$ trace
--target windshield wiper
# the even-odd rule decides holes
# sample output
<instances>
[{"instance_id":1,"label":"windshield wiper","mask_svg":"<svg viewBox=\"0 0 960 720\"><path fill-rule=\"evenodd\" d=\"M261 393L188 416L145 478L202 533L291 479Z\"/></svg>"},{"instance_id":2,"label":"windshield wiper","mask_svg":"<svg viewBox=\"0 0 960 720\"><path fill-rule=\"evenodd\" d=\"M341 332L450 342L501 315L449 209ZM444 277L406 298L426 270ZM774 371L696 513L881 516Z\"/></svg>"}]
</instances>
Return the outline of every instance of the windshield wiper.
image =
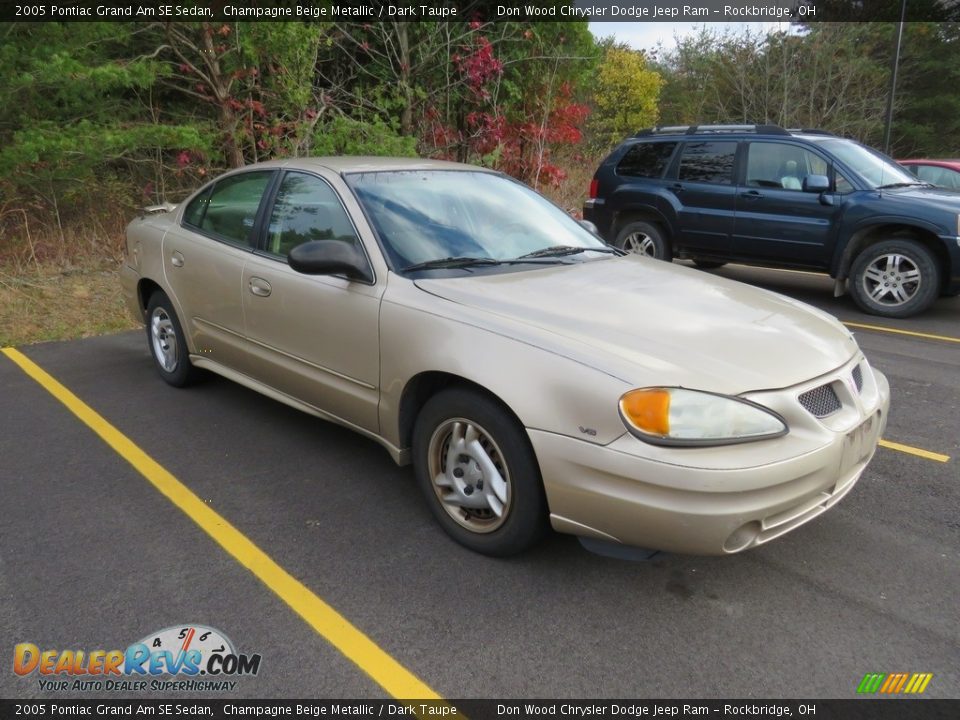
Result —
<instances>
[{"instance_id":1,"label":"windshield wiper","mask_svg":"<svg viewBox=\"0 0 960 720\"><path fill-rule=\"evenodd\" d=\"M482 265L486 266L491 265L496 265L502 262L493 258L483 257L477 257L455 256L435 259L413 264L402 268L403 272L427 269L463 268Z\"/></svg>"},{"instance_id":2,"label":"windshield wiper","mask_svg":"<svg viewBox=\"0 0 960 720\"><path fill-rule=\"evenodd\" d=\"M877 190L886 189L891 189L905 187L919 186L923 186L928 185L928 183L918 182L899 182L897 183L892 183L879 186L876 188Z\"/></svg>"},{"instance_id":3,"label":"windshield wiper","mask_svg":"<svg viewBox=\"0 0 960 720\"><path fill-rule=\"evenodd\" d=\"M578 254L589 251L622 255L623 251L610 247L587 247L558 245L540 249L520 256L518 259L545 257L557 257Z\"/></svg>"}]
</instances>

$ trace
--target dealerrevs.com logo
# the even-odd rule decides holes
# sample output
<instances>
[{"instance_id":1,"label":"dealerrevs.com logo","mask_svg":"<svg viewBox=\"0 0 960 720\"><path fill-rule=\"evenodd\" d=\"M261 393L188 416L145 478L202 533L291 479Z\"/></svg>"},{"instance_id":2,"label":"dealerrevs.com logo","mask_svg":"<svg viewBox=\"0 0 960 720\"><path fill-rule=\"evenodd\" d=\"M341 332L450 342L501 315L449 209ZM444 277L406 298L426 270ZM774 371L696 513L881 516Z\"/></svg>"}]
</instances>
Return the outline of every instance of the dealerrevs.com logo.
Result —
<instances>
[{"instance_id":1,"label":"dealerrevs.com logo","mask_svg":"<svg viewBox=\"0 0 960 720\"><path fill-rule=\"evenodd\" d=\"M236 689L238 676L255 676L259 671L261 659L259 654L240 654L225 635L212 627L196 624L168 627L150 635L122 650L71 650L43 649L32 643L18 643L14 649L14 672L21 677L36 676L41 691L231 691Z\"/></svg>"}]
</instances>

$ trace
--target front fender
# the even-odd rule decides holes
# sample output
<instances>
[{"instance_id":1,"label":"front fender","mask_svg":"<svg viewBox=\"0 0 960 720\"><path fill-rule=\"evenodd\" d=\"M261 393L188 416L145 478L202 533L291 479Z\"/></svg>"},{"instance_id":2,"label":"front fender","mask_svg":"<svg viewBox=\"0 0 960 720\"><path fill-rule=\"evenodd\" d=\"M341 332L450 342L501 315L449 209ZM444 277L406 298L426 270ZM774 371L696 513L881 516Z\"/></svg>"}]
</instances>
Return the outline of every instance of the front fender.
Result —
<instances>
[{"instance_id":1,"label":"front fender","mask_svg":"<svg viewBox=\"0 0 960 720\"><path fill-rule=\"evenodd\" d=\"M404 279L392 279L381 307L381 394L379 412L381 432L386 440L398 447L402 447L399 412L404 391L412 378L426 371L441 372L463 378L487 390L508 406L525 427L576 438L598 444L608 444L626 432L618 413L618 399L629 387L624 381L593 368L495 329L483 327L467 318L458 318L450 313L437 313L429 304L447 303L455 309L454 304L423 292Z\"/></svg>"}]
</instances>

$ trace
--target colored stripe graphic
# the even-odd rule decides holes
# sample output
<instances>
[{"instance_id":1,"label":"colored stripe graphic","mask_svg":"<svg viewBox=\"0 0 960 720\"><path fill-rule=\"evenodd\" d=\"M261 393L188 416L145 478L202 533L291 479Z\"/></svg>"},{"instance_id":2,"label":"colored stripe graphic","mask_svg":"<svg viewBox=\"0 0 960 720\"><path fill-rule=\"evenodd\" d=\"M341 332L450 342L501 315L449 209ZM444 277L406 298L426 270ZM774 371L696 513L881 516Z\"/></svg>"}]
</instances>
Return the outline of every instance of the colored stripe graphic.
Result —
<instances>
[{"instance_id":1,"label":"colored stripe graphic","mask_svg":"<svg viewBox=\"0 0 960 720\"><path fill-rule=\"evenodd\" d=\"M933 673L866 673L855 691L859 694L923 694L933 677Z\"/></svg>"}]
</instances>

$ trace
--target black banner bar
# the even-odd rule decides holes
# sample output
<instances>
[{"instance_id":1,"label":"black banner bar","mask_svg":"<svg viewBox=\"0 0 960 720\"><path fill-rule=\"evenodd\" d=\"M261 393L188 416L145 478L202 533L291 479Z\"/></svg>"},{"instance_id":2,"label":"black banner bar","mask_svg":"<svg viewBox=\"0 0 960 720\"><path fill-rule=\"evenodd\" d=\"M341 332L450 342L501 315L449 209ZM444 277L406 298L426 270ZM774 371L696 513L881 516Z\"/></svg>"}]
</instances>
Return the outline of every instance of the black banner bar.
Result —
<instances>
[{"instance_id":1,"label":"black banner bar","mask_svg":"<svg viewBox=\"0 0 960 720\"><path fill-rule=\"evenodd\" d=\"M960 700L931 700L892 697L848 700L567 700L424 700L396 701L374 700L164 700L152 699L0 700L0 719L7 720L19 718L129 717L230 718L421 718L491 720L546 718L568 720L612 720L714 718L718 720L737 720L764 718L813 718L817 720L935 720L960 718Z\"/></svg>"},{"instance_id":2,"label":"black banner bar","mask_svg":"<svg viewBox=\"0 0 960 720\"><path fill-rule=\"evenodd\" d=\"M502 20L543 21L648 22L743 22L898 21L903 0L529 0L525 2L518 0L348 0L144 0L129 2L121 0L0 0L0 21L206 21L302 21L341 22L498 21ZM908 0L906 21L943 21L960 20L960 0Z\"/></svg>"}]
</instances>

